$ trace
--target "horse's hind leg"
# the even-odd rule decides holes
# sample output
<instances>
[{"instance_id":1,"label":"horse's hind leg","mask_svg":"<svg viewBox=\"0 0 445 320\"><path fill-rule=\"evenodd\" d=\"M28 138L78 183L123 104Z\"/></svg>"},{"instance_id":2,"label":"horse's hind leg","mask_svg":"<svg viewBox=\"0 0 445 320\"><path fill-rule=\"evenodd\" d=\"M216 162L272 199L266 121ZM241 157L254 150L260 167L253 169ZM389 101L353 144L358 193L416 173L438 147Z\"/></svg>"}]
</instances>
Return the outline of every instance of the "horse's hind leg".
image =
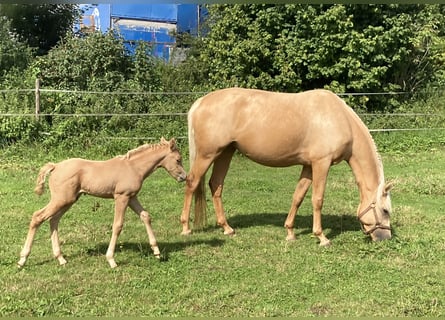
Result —
<instances>
[{"instance_id":1,"label":"horse's hind leg","mask_svg":"<svg viewBox=\"0 0 445 320\"><path fill-rule=\"evenodd\" d=\"M194 193L198 190L198 194L194 197L201 198L202 202L205 202L205 196L203 188L198 188L213 160L214 159L209 158L209 159L197 156L192 167L191 166L190 171L187 176L185 189L184 202L180 220L182 225L182 235L187 235L191 234L190 223L190 213L192 201ZM205 207L203 203L202 207L198 208L195 207L195 210L203 210L202 214L205 215ZM196 212L195 217L196 219Z\"/></svg>"},{"instance_id":2,"label":"horse's hind leg","mask_svg":"<svg viewBox=\"0 0 445 320\"><path fill-rule=\"evenodd\" d=\"M291 206L287 217L284 225L287 230L287 235L286 240L295 240L294 225L295 217L300 206L312 182L312 168L309 166L304 166L301 172L299 181L294 192Z\"/></svg>"},{"instance_id":3,"label":"horse's hind leg","mask_svg":"<svg viewBox=\"0 0 445 320\"><path fill-rule=\"evenodd\" d=\"M217 220L217 224L221 226L224 230L224 234L228 235L232 235L235 233L228 223L225 216L222 200L222 194L223 190L224 180L229 168L230 162L236 149L230 146L225 150L217 157L214 162L211 177L209 181L209 185L211 190L213 201L215 211Z\"/></svg>"},{"instance_id":4,"label":"horse's hind leg","mask_svg":"<svg viewBox=\"0 0 445 320\"><path fill-rule=\"evenodd\" d=\"M144 209L138 200L137 197L134 197L130 199L129 205L132 210L137 214L138 214L140 218L144 224L146 228L147 233L149 240L150 245L156 258L160 258L160 251L158 247L154 232L151 225L151 219L148 212Z\"/></svg>"}]
</instances>

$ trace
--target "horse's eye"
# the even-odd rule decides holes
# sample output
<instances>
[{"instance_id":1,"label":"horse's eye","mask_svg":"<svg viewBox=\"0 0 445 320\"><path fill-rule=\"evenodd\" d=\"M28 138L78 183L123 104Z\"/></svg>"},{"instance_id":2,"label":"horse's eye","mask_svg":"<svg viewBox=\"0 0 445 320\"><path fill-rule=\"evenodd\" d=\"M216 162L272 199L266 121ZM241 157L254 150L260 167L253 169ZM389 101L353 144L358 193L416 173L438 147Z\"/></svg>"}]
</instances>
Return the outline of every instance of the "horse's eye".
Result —
<instances>
[{"instance_id":1,"label":"horse's eye","mask_svg":"<svg viewBox=\"0 0 445 320\"><path fill-rule=\"evenodd\" d=\"M383 209L383 213L388 216L389 216L389 211L387 209Z\"/></svg>"}]
</instances>

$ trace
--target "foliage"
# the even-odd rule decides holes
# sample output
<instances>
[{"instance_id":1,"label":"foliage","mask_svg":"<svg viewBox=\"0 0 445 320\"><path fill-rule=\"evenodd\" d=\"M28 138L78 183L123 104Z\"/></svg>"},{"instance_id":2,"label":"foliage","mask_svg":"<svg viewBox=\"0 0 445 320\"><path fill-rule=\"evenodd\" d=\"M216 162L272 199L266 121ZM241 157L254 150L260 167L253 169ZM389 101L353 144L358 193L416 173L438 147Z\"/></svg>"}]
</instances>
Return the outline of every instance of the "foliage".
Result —
<instances>
[{"instance_id":1,"label":"foliage","mask_svg":"<svg viewBox=\"0 0 445 320\"><path fill-rule=\"evenodd\" d=\"M438 55L444 43L445 18L440 5L314 5L294 4L280 5L238 4L234 5L215 5L210 7L210 31L205 39L201 57L208 65L209 79L214 87L240 86L292 92L324 87L337 92L366 92L411 91L418 89L440 74L444 59ZM365 97L353 102L356 107L367 105L369 109L385 110L395 102Z\"/></svg>"},{"instance_id":2,"label":"foliage","mask_svg":"<svg viewBox=\"0 0 445 320\"><path fill-rule=\"evenodd\" d=\"M37 72L36 76L41 78L45 86L56 89L96 90L111 91L116 89L126 78L128 69L130 66L130 59L123 46L123 40L117 36L112 32L105 34L99 32L95 32L85 37L74 37L68 36L46 55L35 60L33 67Z\"/></svg>"},{"instance_id":3,"label":"foliage","mask_svg":"<svg viewBox=\"0 0 445 320\"><path fill-rule=\"evenodd\" d=\"M26 43L31 47L36 48L39 55L45 54L53 47L57 44L59 40L72 30L73 23L80 14L77 5L71 4L0 4L0 16L6 17L11 23L11 31L17 34L20 40Z\"/></svg>"},{"instance_id":4,"label":"foliage","mask_svg":"<svg viewBox=\"0 0 445 320\"><path fill-rule=\"evenodd\" d=\"M10 22L6 19L0 16L0 81L10 72L15 70L21 72L28 67L29 62L31 61L32 55L32 50L26 45L18 40L16 35L10 32ZM5 87L2 85L3 89Z\"/></svg>"}]
</instances>

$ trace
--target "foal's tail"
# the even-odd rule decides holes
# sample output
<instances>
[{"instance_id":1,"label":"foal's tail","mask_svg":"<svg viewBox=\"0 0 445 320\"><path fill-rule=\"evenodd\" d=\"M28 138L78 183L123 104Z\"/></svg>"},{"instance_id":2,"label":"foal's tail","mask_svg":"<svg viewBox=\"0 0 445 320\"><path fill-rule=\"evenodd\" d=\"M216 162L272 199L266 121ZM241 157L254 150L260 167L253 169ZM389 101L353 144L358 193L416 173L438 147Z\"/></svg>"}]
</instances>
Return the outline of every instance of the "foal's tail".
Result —
<instances>
[{"instance_id":1,"label":"foal's tail","mask_svg":"<svg viewBox=\"0 0 445 320\"><path fill-rule=\"evenodd\" d=\"M46 178L46 176L50 174L55 168L55 164L51 162L49 162L42 167L39 172L36 183L36 188L35 186L34 192L38 195L42 195L44 190L44 185Z\"/></svg>"},{"instance_id":2,"label":"foal's tail","mask_svg":"<svg viewBox=\"0 0 445 320\"><path fill-rule=\"evenodd\" d=\"M194 229L202 229L207 223L207 209L206 200L205 193L206 195L205 182L205 172L200 179L199 183L194 193L195 200L194 205ZM193 167L196 155L196 149L195 142L193 125L191 116L194 110L200 103L202 98L199 98L194 104L191 108L188 115L188 130L189 150L190 172Z\"/></svg>"}]
</instances>

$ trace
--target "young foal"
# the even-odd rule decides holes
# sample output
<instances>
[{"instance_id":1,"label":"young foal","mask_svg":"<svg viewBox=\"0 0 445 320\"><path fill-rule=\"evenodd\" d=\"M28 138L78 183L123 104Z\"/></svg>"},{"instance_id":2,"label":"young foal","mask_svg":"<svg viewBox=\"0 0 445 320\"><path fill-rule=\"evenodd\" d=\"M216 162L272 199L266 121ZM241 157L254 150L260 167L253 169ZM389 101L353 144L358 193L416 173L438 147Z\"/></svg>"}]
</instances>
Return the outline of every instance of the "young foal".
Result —
<instances>
[{"instance_id":1,"label":"young foal","mask_svg":"<svg viewBox=\"0 0 445 320\"><path fill-rule=\"evenodd\" d=\"M112 235L106 255L107 260L112 268L117 266L114 257L115 245L123 226L125 211L128 205L140 218L145 225L151 247L155 256L159 258L160 253L150 221L150 216L144 209L137 199L137 195L141 188L144 180L159 167L165 168L172 177L179 182L186 180L186 174L183 168L181 156L174 139L167 141L161 137L161 143L152 145L146 144L129 151L126 155L113 158L106 161L93 161L75 158L66 160L56 164L48 163L42 167L39 173L36 185L35 192L40 196L43 192L45 179L48 174L52 173L49 180L49 186L51 194L51 200L45 207L35 212L31 220L27 237L18 262L18 266L23 267L30 253L33 239L38 228L44 221L50 219L51 238L53 253L61 266L67 262L62 255L59 242L58 231L58 223L65 212L77 201L81 194L88 194L104 198L115 198L115 212Z\"/></svg>"}]
</instances>

